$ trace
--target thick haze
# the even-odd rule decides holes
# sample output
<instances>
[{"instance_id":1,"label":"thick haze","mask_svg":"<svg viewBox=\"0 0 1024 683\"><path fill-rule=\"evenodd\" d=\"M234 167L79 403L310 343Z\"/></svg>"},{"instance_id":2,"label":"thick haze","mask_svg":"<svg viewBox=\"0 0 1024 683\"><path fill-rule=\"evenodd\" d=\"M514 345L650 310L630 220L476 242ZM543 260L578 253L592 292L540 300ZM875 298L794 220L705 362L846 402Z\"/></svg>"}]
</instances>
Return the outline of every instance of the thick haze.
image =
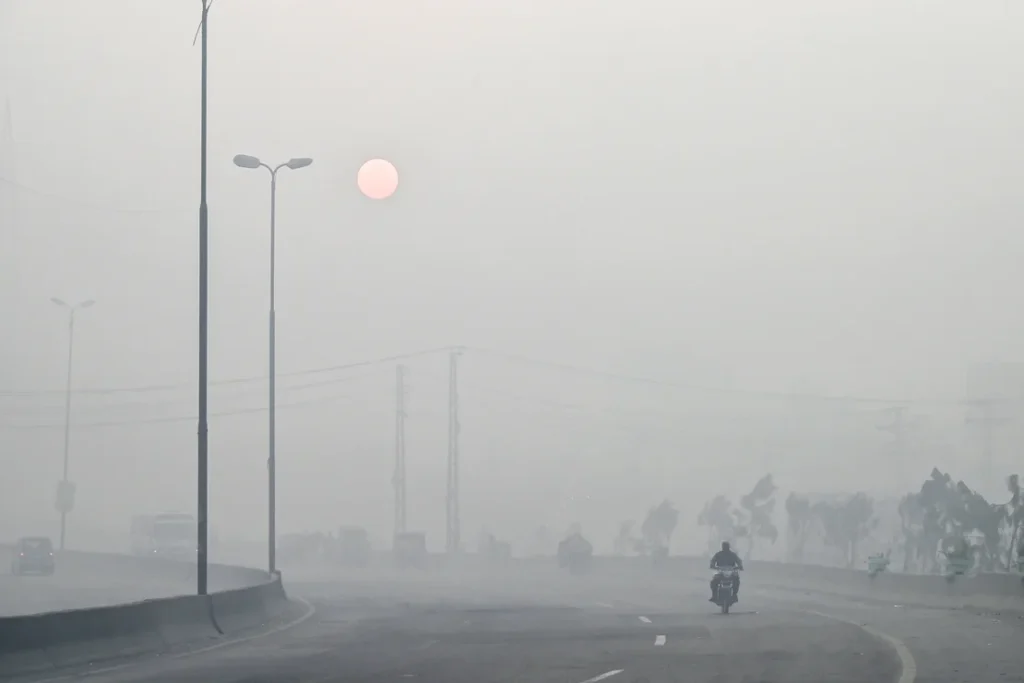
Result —
<instances>
[{"instance_id":1,"label":"thick haze","mask_svg":"<svg viewBox=\"0 0 1024 683\"><path fill-rule=\"evenodd\" d=\"M1003 0L702 2L215 0L210 31L211 376L256 379L211 388L212 412L211 434L211 522L223 536L260 539L265 525L269 177L231 165L238 152L273 162L311 155L312 167L280 173L278 187L279 529L286 531L365 524L381 546L391 528L395 363L299 375L289 374L452 345L470 346L460 362L464 540L471 545L483 525L517 543L543 523L555 530L581 520L600 549L624 520L667 496L678 502L688 530L702 501L717 490L736 495L769 469L783 487L811 491L873 490L896 496L938 464L995 497L1020 443L1013 424L1001 430L991 475L981 465L978 438L963 425L970 369L978 363L1021 361L1024 331L1021 218L1024 10ZM74 395L70 477L79 488L68 545L87 532L125 543L132 513L195 509L195 404L200 50L192 45L201 3L151 0L0 0L0 174L0 252L3 316L0 367L0 536L56 531L53 497L61 465L67 318L48 298L98 301L76 317L74 384L78 389L176 385L177 389ZM443 542L448 370L444 351L408 359L409 518L434 547ZM898 476L880 402L770 396L759 392L912 399L913 427ZM393 199L371 203L355 190L356 169L378 155L397 164L401 187ZM683 390L604 378L510 358L487 350L702 387Z\"/></svg>"}]
</instances>

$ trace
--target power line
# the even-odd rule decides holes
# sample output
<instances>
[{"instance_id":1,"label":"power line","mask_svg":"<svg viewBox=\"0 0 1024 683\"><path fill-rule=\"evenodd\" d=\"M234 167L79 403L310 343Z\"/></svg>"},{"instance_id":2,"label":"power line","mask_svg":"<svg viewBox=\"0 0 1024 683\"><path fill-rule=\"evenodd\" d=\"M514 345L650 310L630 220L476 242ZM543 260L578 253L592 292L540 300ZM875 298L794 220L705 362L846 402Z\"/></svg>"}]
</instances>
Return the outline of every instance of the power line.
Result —
<instances>
[{"instance_id":1,"label":"power line","mask_svg":"<svg viewBox=\"0 0 1024 683\"><path fill-rule=\"evenodd\" d=\"M109 404L92 405L91 408L110 412L115 412L137 408L146 408L151 409L155 408L180 406L184 399L168 399L170 400L121 402ZM380 370L375 370L367 373L283 387L283 391L299 391L307 389L346 383L377 376ZM35 413L55 411L61 408L55 404L46 406L24 406L26 412ZM10 413L14 411L6 411Z\"/></svg>"},{"instance_id":2,"label":"power line","mask_svg":"<svg viewBox=\"0 0 1024 683\"><path fill-rule=\"evenodd\" d=\"M81 208L85 208L94 211L115 214L129 214L133 215L146 214L180 214L187 213L192 210L180 207L116 207L100 205L89 201L67 197L59 194L42 191L5 177L0 177L0 185L5 185L19 191L33 195L43 199L47 199Z\"/></svg>"},{"instance_id":3,"label":"power line","mask_svg":"<svg viewBox=\"0 0 1024 683\"><path fill-rule=\"evenodd\" d=\"M935 399L917 400L851 395L830 395L799 392L790 392L717 387L649 378L587 368L559 362L538 359L518 354L480 347L464 346L466 350L501 357L512 361L574 373L606 378L628 383L652 385L697 392L716 393L726 395L741 395L771 398L804 399L838 402L852 402L891 405L900 405L910 403L926 403L959 404L964 402L960 399ZM1024 397L1011 400L1024 401Z\"/></svg>"},{"instance_id":4,"label":"power line","mask_svg":"<svg viewBox=\"0 0 1024 683\"><path fill-rule=\"evenodd\" d=\"M449 351L454 347L438 347L347 364L323 367L285 373L277 373L277 377L299 377L364 367ZM128 387L95 388L75 389L71 393L81 395L90 394L143 393L189 389L194 388L192 383L181 383L177 384L147 385ZM227 386L266 381L267 375L258 375L214 381L209 384L217 386ZM64 395L64 390L34 390L32 391L0 391L0 396L18 397L29 396Z\"/></svg>"},{"instance_id":5,"label":"power line","mask_svg":"<svg viewBox=\"0 0 1024 683\"><path fill-rule=\"evenodd\" d=\"M86 428L126 426L182 422L195 422L196 418L193 414L188 416L175 416L77 423L71 424L75 429ZM316 404L324 404L347 398L358 398L357 405L365 405L365 400L361 397L357 397L350 394L342 394L333 396L295 401L277 405L277 409L299 407ZM269 406L261 407L211 412L209 417L226 417L260 413L269 411ZM56 429L63 429L63 424L0 424L0 429L21 430Z\"/></svg>"}]
</instances>

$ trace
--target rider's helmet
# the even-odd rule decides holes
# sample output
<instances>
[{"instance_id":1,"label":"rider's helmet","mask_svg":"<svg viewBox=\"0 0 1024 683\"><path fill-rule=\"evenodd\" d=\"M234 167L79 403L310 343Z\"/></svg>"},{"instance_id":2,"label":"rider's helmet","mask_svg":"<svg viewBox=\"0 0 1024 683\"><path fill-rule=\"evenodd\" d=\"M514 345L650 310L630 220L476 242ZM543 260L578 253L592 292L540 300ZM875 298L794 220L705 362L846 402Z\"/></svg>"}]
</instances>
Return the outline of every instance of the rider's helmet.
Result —
<instances>
[{"instance_id":1,"label":"rider's helmet","mask_svg":"<svg viewBox=\"0 0 1024 683\"><path fill-rule=\"evenodd\" d=\"M721 545L722 552L723 551L729 551L730 549L730 545L728 541L723 541Z\"/></svg>"}]
</instances>

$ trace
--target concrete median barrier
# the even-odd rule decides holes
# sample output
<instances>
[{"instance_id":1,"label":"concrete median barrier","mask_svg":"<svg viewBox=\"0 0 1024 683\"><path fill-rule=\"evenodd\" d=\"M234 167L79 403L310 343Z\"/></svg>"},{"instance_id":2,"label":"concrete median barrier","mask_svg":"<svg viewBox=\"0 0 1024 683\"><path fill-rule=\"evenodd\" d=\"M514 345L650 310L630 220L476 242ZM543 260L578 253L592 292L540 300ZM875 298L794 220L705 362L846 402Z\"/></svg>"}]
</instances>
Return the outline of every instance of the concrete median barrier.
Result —
<instances>
[{"instance_id":1,"label":"concrete median barrier","mask_svg":"<svg viewBox=\"0 0 1024 683\"><path fill-rule=\"evenodd\" d=\"M282 613L287 604L287 598L279 573L274 579L256 586L218 592L211 595L212 613L217 626L226 633L236 633L264 627Z\"/></svg>"},{"instance_id":2,"label":"concrete median barrier","mask_svg":"<svg viewBox=\"0 0 1024 683\"><path fill-rule=\"evenodd\" d=\"M279 574L270 579L262 571L219 566L217 570L235 577L261 578L256 585L212 593L206 596L189 595L148 600L131 604L0 618L0 679L61 669L75 669L144 655L202 646L212 641L238 635L266 625L286 609L288 602Z\"/></svg>"}]
</instances>

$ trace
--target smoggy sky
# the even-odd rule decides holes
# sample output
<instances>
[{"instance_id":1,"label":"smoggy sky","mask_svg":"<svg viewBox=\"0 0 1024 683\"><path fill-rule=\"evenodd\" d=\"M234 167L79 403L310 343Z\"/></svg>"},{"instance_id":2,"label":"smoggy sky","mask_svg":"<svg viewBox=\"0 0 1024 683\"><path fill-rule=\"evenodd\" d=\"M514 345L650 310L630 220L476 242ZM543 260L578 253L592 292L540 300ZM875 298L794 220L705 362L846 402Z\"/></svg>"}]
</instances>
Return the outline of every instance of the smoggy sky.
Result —
<instances>
[{"instance_id":1,"label":"smoggy sky","mask_svg":"<svg viewBox=\"0 0 1024 683\"><path fill-rule=\"evenodd\" d=\"M211 388L211 410L242 413L214 418L211 436L212 515L228 530L259 537L265 515L269 177L231 164L234 154L253 154L271 164L309 155L313 165L277 175L277 300L279 395L279 444L282 527L327 529L350 520L389 530L394 416L394 363L300 375L289 374L452 345L466 345L461 392L467 526L522 527L570 522L576 491L616 492L611 521L639 513L665 495L679 499L737 487L731 473L773 470L793 489L839 490L885 483L892 444L876 427L886 403L797 402L756 392L790 392L913 400L920 418L909 482L938 462L969 477L979 452L962 419L968 372L975 363L1021 360L1024 336L1021 216L1024 10L1002 0L637 2L216 0L211 12L209 49L210 365L212 379L254 378ZM78 524L124 530L133 511L194 508L200 49L192 45L201 3L148 0L0 0L0 97L10 105L0 125L0 296L5 322L0 340L0 389L23 394L0 396L0 441L6 468L0 504L51 525L53 492L61 464L68 317L48 299L98 302L76 316L74 383L79 388L174 386L152 391L75 395L71 477L79 485ZM448 357L442 352L410 358L410 504L434 542L442 536ZM394 197L374 202L360 194L355 177L363 162L379 157L395 163L402 181ZM501 353L699 386L700 390L670 391L508 359Z\"/></svg>"}]
</instances>

